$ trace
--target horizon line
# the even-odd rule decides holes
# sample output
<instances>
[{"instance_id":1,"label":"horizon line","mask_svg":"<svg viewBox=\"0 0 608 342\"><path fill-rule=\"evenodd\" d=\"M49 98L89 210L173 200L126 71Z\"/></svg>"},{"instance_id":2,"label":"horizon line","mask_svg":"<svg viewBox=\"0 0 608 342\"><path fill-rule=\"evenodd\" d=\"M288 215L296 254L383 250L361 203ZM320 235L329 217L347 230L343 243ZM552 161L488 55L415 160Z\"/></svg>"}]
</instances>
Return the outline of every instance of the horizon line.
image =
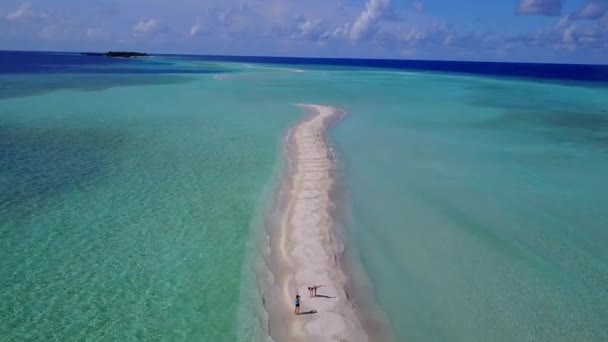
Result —
<instances>
[{"instance_id":1,"label":"horizon line","mask_svg":"<svg viewBox=\"0 0 608 342\"><path fill-rule=\"evenodd\" d=\"M141 52L145 53L149 56L183 56L220 58L224 57L251 58L278 58L295 59L328 60L368 60L405 62L409 61L414 62L438 62L461 63L475 63L498 64L525 64L548 65L562 65L585 66L591 66L608 67L608 63L604 64L568 63L546 62L500 61L474 60L459 60L437 59L418 59L412 58L408 59L386 58L379 58L369 57L365 58L357 57L315 57L268 55L245 55L236 54L232 55L226 54L205 54L183 53L172 53L146 52L134 50L118 50L96 51L85 51L87 50L75 51L47 50L8 50L0 49L0 52L20 52L43 53L73 53L77 54L86 53L106 53L110 51L117 52Z\"/></svg>"}]
</instances>

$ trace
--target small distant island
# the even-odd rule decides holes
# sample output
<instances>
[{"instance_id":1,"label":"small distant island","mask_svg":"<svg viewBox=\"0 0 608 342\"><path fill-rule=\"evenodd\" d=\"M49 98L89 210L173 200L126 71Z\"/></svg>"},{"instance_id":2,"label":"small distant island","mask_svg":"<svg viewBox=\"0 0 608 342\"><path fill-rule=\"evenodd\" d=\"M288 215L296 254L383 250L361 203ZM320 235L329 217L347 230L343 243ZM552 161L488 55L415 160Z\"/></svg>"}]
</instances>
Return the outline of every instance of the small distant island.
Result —
<instances>
[{"instance_id":1,"label":"small distant island","mask_svg":"<svg viewBox=\"0 0 608 342\"><path fill-rule=\"evenodd\" d=\"M82 55L91 56L102 56L114 58L131 58L147 56L149 55L147 53L137 52L112 51L111 51L105 53L83 52Z\"/></svg>"}]
</instances>

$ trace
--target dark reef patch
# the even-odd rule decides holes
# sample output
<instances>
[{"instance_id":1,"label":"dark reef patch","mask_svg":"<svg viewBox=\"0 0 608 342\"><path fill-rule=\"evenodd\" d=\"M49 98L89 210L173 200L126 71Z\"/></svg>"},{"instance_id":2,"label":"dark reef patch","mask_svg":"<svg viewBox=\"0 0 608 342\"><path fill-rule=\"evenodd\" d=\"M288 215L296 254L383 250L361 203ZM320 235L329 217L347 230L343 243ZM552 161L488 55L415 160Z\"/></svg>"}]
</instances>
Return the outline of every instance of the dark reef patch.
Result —
<instances>
[{"instance_id":1,"label":"dark reef patch","mask_svg":"<svg viewBox=\"0 0 608 342\"><path fill-rule=\"evenodd\" d=\"M109 172L109 160L112 153L126 142L127 138L124 133L102 129L82 128L43 128L11 124L13 125L0 125L0 165L2 169L0 173L0 211L12 209L25 212L33 211L46 199L78 188L100 177Z\"/></svg>"},{"instance_id":2,"label":"dark reef patch","mask_svg":"<svg viewBox=\"0 0 608 342\"><path fill-rule=\"evenodd\" d=\"M135 75L105 74L88 75L72 74L66 75L24 75L5 77L0 77L0 100L4 99L39 95L58 90L68 90L99 91L115 87L155 85L183 84L194 80L193 78L179 75L147 75L143 74Z\"/></svg>"}]
</instances>

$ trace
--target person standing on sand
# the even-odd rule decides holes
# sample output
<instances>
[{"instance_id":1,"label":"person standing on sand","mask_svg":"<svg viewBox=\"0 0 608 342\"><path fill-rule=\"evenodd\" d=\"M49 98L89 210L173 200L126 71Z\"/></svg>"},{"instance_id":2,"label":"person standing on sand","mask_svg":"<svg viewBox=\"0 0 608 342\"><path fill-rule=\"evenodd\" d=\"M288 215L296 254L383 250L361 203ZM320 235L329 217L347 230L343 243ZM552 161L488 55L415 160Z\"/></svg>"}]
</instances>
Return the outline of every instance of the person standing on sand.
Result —
<instances>
[{"instance_id":1,"label":"person standing on sand","mask_svg":"<svg viewBox=\"0 0 608 342\"><path fill-rule=\"evenodd\" d=\"M294 313L297 315L299 315L300 311L300 296L298 295L296 295L295 302L295 308Z\"/></svg>"},{"instance_id":2,"label":"person standing on sand","mask_svg":"<svg viewBox=\"0 0 608 342\"><path fill-rule=\"evenodd\" d=\"M308 287L308 289L310 293L311 297L317 297L317 289L324 286L325 285L318 285L320 286L315 285L312 287Z\"/></svg>"}]
</instances>

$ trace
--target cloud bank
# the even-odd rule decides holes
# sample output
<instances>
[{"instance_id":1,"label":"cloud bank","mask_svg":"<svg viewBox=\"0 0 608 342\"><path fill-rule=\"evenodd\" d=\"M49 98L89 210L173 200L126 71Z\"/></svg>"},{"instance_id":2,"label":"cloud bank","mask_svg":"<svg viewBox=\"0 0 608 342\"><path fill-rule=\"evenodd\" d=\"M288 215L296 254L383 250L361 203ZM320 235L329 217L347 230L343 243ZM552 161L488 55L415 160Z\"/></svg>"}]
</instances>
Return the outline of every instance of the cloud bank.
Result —
<instances>
[{"instance_id":1,"label":"cloud bank","mask_svg":"<svg viewBox=\"0 0 608 342\"><path fill-rule=\"evenodd\" d=\"M608 0L580 0L580 8L563 7L563 0L516 0L517 10L514 14L513 3L495 2L490 13L485 9L473 7L461 10L462 4L447 0L440 6L426 6L426 0L393 1L389 0L367 0L351 1L309 0L305 3L288 0L184 0L178 5L162 0L130 0L130 6L120 5L117 0L101 0L86 3L69 0L32 0L20 3L0 2L0 46L9 49L39 49L56 50L91 50L101 46L114 49L129 49L156 52L208 54L276 55L342 57L501 60L507 59L557 61L573 60L606 63L608 54ZM501 23L501 30L496 30L496 21ZM559 18L549 18L562 14Z\"/></svg>"}]
</instances>

